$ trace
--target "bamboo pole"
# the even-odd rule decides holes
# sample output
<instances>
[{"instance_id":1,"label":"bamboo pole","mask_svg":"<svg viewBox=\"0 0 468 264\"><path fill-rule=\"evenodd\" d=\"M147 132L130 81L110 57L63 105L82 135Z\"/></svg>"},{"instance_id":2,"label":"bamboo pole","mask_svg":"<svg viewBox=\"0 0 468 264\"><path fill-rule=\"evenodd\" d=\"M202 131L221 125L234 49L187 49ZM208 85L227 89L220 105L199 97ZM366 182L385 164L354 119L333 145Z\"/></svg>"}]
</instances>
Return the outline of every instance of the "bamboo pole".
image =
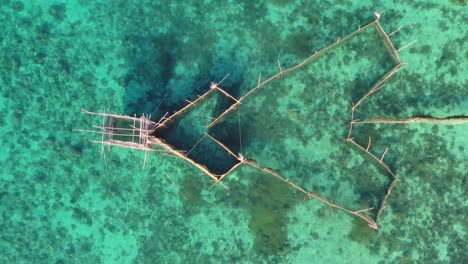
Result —
<instances>
[{"instance_id":1,"label":"bamboo pole","mask_svg":"<svg viewBox=\"0 0 468 264\"><path fill-rule=\"evenodd\" d=\"M283 73L283 71L279 60L277 61L280 72L279 71L280 77Z\"/></svg>"},{"instance_id":2,"label":"bamboo pole","mask_svg":"<svg viewBox=\"0 0 468 264\"><path fill-rule=\"evenodd\" d=\"M103 118L102 121L103 125L101 143L101 155L103 155L104 162L105 166L106 176L109 176L108 167L107 159L106 154L104 148L104 137L105 131L104 127L105 125L105 121L107 116L103 115L102 118Z\"/></svg>"},{"instance_id":3,"label":"bamboo pole","mask_svg":"<svg viewBox=\"0 0 468 264\"><path fill-rule=\"evenodd\" d=\"M354 120L354 103L352 103L351 112L351 118L349 130L347 137L347 139L350 139L351 137L352 132L353 128Z\"/></svg>"},{"instance_id":4,"label":"bamboo pole","mask_svg":"<svg viewBox=\"0 0 468 264\"><path fill-rule=\"evenodd\" d=\"M219 141L210 135L206 132L204 134L220 146L225 150L231 155L236 158L236 159L241 160L241 158L233 152L227 147Z\"/></svg>"},{"instance_id":5,"label":"bamboo pole","mask_svg":"<svg viewBox=\"0 0 468 264\"><path fill-rule=\"evenodd\" d=\"M368 140L368 144L366 148L366 152L367 150L368 152L371 145L371 137L369 137Z\"/></svg>"},{"instance_id":6,"label":"bamboo pole","mask_svg":"<svg viewBox=\"0 0 468 264\"><path fill-rule=\"evenodd\" d=\"M240 109L240 108L237 109L238 115L238 123L239 139L239 150L240 150L239 157L241 158L243 158L243 153L242 140L241 122ZM240 157L241 156L242 154L242 157Z\"/></svg>"},{"instance_id":7,"label":"bamboo pole","mask_svg":"<svg viewBox=\"0 0 468 264\"><path fill-rule=\"evenodd\" d=\"M153 151L151 148L147 149L139 144L137 143L128 142L124 141L116 140L109 141L105 141L102 143L102 141L90 140L89 141L93 143L97 143L106 145L111 145L118 146L122 147L135 149L140 150L149 150Z\"/></svg>"},{"instance_id":8,"label":"bamboo pole","mask_svg":"<svg viewBox=\"0 0 468 264\"><path fill-rule=\"evenodd\" d=\"M83 132L90 133L105 134L107 133L102 131L96 130L89 130L77 129L73 129L73 131ZM112 133L113 136L126 137L132 137L132 134L126 134Z\"/></svg>"},{"instance_id":9,"label":"bamboo pole","mask_svg":"<svg viewBox=\"0 0 468 264\"><path fill-rule=\"evenodd\" d=\"M226 96L233 100L237 103L240 103L236 98L232 96L228 93L218 86L216 86L217 91L218 90Z\"/></svg>"},{"instance_id":10,"label":"bamboo pole","mask_svg":"<svg viewBox=\"0 0 468 264\"><path fill-rule=\"evenodd\" d=\"M390 37L398 32L403 26L398 27L395 31L394 31L387 35L389 37Z\"/></svg>"},{"instance_id":11,"label":"bamboo pole","mask_svg":"<svg viewBox=\"0 0 468 264\"><path fill-rule=\"evenodd\" d=\"M76 131L99 133L104 137L106 133L105 128L105 117L111 117L117 119L131 120L135 122L139 121L139 129L133 126L133 130L137 129L139 133L139 143L116 140L112 140L104 141L103 137L100 141L90 140L90 142L99 143L103 146L106 145L112 145L145 151L144 167L146 164L147 156L150 151L158 151L150 147L150 145L159 145L172 156L180 158L188 162L202 171L216 182L219 182L219 176L211 172L204 166L192 160L182 153L160 139L154 137L150 137L149 133L153 131L148 130L148 126L154 124L156 128L160 126L160 123L156 123L148 119L144 115L138 118L127 116L116 115L104 113L91 112L81 108L84 113L95 115L99 115L103 117L102 131L82 130L78 130ZM195 102L204 98L210 93L211 90L199 97ZM135 136L132 134L112 134L131 137ZM225 188L228 189L224 184L220 184ZM170 118L163 121L163 122L167 122ZM119 131L119 128L114 129Z\"/></svg>"},{"instance_id":12,"label":"bamboo pole","mask_svg":"<svg viewBox=\"0 0 468 264\"><path fill-rule=\"evenodd\" d=\"M102 131L102 135L101 144L102 142L101 150L101 154L104 155L105 155L104 150L104 141L105 129L104 129L106 117L104 114L102 117L102 125L103 123L102 127L103 127Z\"/></svg>"},{"instance_id":13,"label":"bamboo pole","mask_svg":"<svg viewBox=\"0 0 468 264\"><path fill-rule=\"evenodd\" d=\"M177 111L173 114L167 118L166 118L160 122L159 123L154 129L155 130L160 127L165 126L168 121L172 120L186 111L193 106L194 106L199 102L204 99L214 91L217 90L221 92L223 94L236 102L236 104L240 102L234 97L229 94L221 88L219 86L230 74L229 72L219 83L214 83L213 81L210 85L210 89L202 95L198 97L195 101L192 101L186 100L189 104Z\"/></svg>"},{"instance_id":14,"label":"bamboo pole","mask_svg":"<svg viewBox=\"0 0 468 264\"><path fill-rule=\"evenodd\" d=\"M138 128L139 135L139 139L138 144L141 145L142 135L141 136L142 130L142 117L140 117L139 124L139 130Z\"/></svg>"},{"instance_id":15,"label":"bamboo pole","mask_svg":"<svg viewBox=\"0 0 468 264\"><path fill-rule=\"evenodd\" d=\"M131 126L129 126L133 128L122 128L106 126L105 127L101 126L93 125L92 128L96 128L100 130L105 129L106 131L110 130L111 131L132 131L136 128ZM80 131L79 129L78 131Z\"/></svg>"},{"instance_id":16,"label":"bamboo pole","mask_svg":"<svg viewBox=\"0 0 468 264\"><path fill-rule=\"evenodd\" d=\"M398 181L401 181L399 179L384 161L383 162L384 157L388 151L388 146L386 149L380 159L376 156L370 152L368 150L370 146L370 137L369 140L368 147L366 148L363 147L352 139L353 138L350 138L346 140L346 141L351 143L357 147L362 150L381 165L389 174L391 177L391 183L388 189L387 188L387 193L384 197L381 204L380 204L375 220L376 224L377 223L383 211L386 207L387 201L394 187Z\"/></svg>"},{"instance_id":17,"label":"bamboo pole","mask_svg":"<svg viewBox=\"0 0 468 264\"><path fill-rule=\"evenodd\" d=\"M149 136L147 132L148 130L149 123L149 119L147 118L143 115L144 124L143 126L143 130L139 132L143 134L144 147L148 148L148 136ZM149 153L149 151L145 151L144 163L143 164L143 169L145 168L147 160Z\"/></svg>"},{"instance_id":18,"label":"bamboo pole","mask_svg":"<svg viewBox=\"0 0 468 264\"><path fill-rule=\"evenodd\" d=\"M244 162L246 161L245 157L243 156L242 147L241 131L240 124L240 112L238 111L239 118L238 123L239 127L240 145L240 150L241 152L237 155L236 155L228 148L223 144L205 132L205 135L209 137L215 142L228 152L229 154L233 156L238 160L241 161L235 165L227 172L220 177L218 182L216 182L209 188L211 189L217 183L222 181L224 177L225 177L233 171Z\"/></svg>"},{"instance_id":19,"label":"bamboo pole","mask_svg":"<svg viewBox=\"0 0 468 264\"><path fill-rule=\"evenodd\" d=\"M355 110L367 97L381 89L383 86L384 82L394 75L395 73L399 71L402 65L402 63L398 63L400 64L397 64L388 72L374 84L371 88L357 103L353 104L352 109L353 110Z\"/></svg>"},{"instance_id":20,"label":"bamboo pole","mask_svg":"<svg viewBox=\"0 0 468 264\"><path fill-rule=\"evenodd\" d=\"M381 157L379 163L383 163L383 160L389 149L388 147L387 147Z\"/></svg>"},{"instance_id":21,"label":"bamboo pole","mask_svg":"<svg viewBox=\"0 0 468 264\"><path fill-rule=\"evenodd\" d=\"M346 208L329 200L322 196L317 193L310 192L306 190L290 180L283 177L279 174L273 170L269 168L263 168L254 161L252 160L246 160L246 164L256 168L271 175L288 184L297 190L301 192L307 196L305 197L317 199L322 202L331 207L344 211L348 213L356 216L362 219L367 222L370 227L377 230L378 226L376 221L364 213L368 211L373 210L373 208L368 208L355 211Z\"/></svg>"},{"instance_id":22,"label":"bamboo pole","mask_svg":"<svg viewBox=\"0 0 468 264\"><path fill-rule=\"evenodd\" d=\"M354 124L367 123L354 119L354 112L357 107L372 94L378 91L385 85L384 82L394 75L398 71L400 70L403 64L398 56L398 52L395 48L389 37L378 22L376 24L379 32L384 38L385 45L391 53L397 64L388 72L374 84L368 92L356 103L352 103L351 114L351 119L349 132L345 141L349 142L366 153L374 160L378 162L380 166L386 170L391 177L391 182L386 194L383 199L378 209L375 219L371 221L367 221L370 227L374 229L378 229L378 222L382 213L385 208L389 197L394 187L399 180L391 169L384 161L385 156L390 148L387 147L381 157L379 158L369 151L371 144L371 139L369 136L368 144L365 148L356 142L354 140L351 136ZM398 31L401 27L390 34L392 35ZM365 215L365 219L369 216Z\"/></svg>"},{"instance_id":23,"label":"bamboo pole","mask_svg":"<svg viewBox=\"0 0 468 264\"><path fill-rule=\"evenodd\" d=\"M190 155L190 153L194 150L196 146L198 146L205 137L207 135L203 135L196 143L186 154L186 156Z\"/></svg>"},{"instance_id":24,"label":"bamboo pole","mask_svg":"<svg viewBox=\"0 0 468 264\"><path fill-rule=\"evenodd\" d=\"M430 116L422 116L420 117L411 117L399 119L387 118L379 118L364 120L360 120L354 121L354 124L377 124L381 123L390 124L430 124L447 125L451 125L468 124L468 116L455 116L439 118Z\"/></svg>"},{"instance_id":25,"label":"bamboo pole","mask_svg":"<svg viewBox=\"0 0 468 264\"><path fill-rule=\"evenodd\" d=\"M108 140L112 140L113 138L113 134L112 130L113 126L113 121L111 117L110 117L108 121L108 127L112 128L110 129L106 129L108 132L107 137L108 135ZM108 145L108 151L109 153L111 149L111 145Z\"/></svg>"},{"instance_id":26,"label":"bamboo pole","mask_svg":"<svg viewBox=\"0 0 468 264\"><path fill-rule=\"evenodd\" d=\"M371 157L371 158L379 163L392 177L393 178L397 179L396 175L393 172L385 162L383 162L382 158L379 158L362 146L356 142L352 138L348 138L347 140L346 138L346 142L350 142L351 143L359 149L363 151ZM386 154L387 150L385 153Z\"/></svg>"},{"instance_id":27,"label":"bamboo pole","mask_svg":"<svg viewBox=\"0 0 468 264\"><path fill-rule=\"evenodd\" d=\"M132 135L132 142L134 142L135 130L136 123L134 122L136 122L135 119L134 119L133 120ZM135 118L136 118L136 114L135 112L134 117Z\"/></svg>"},{"instance_id":28,"label":"bamboo pole","mask_svg":"<svg viewBox=\"0 0 468 264\"><path fill-rule=\"evenodd\" d=\"M235 102L229 109L225 111L217 118L208 125L208 128L212 126L220 120L221 120L222 116L223 116L229 112L228 110L240 104L240 101L235 98L218 86L218 83L212 83L210 89L204 94L200 96L194 101L189 101L189 104L184 107L173 114L170 117L166 118L155 127L154 130L155 130L160 127L165 126L168 121L171 120L175 119L175 118L183 113L193 106L194 106L200 102L200 101L205 99L205 98L216 90L220 92L227 97L235 101ZM230 75L227 75L223 80L228 76Z\"/></svg>"},{"instance_id":29,"label":"bamboo pole","mask_svg":"<svg viewBox=\"0 0 468 264\"><path fill-rule=\"evenodd\" d=\"M399 52L408 47L412 45L416 42L418 41L416 40L413 41L406 45L398 49L397 52Z\"/></svg>"},{"instance_id":30,"label":"bamboo pole","mask_svg":"<svg viewBox=\"0 0 468 264\"><path fill-rule=\"evenodd\" d=\"M240 105L240 102L236 102L236 103L232 105L219 116L212 121L207 127L207 128L211 128L212 127L219 122L224 119L224 117L239 105Z\"/></svg>"},{"instance_id":31,"label":"bamboo pole","mask_svg":"<svg viewBox=\"0 0 468 264\"><path fill-rule=\"evenodd\" d=\"M189 158L181 152L174 149L173 147L159 139L156 139L158 140L154 143L161 146L166 149L172 154L181 158L185 160L202 171L207 175L213 179L214 181L218 181L218 177L214 174L209 171L206 167L196 162Z\"/></svg>"},{"instance_id":32,"label":"bamboo pole","mask_svg":"<svg viewBox=\"0 0 468 264\"><path fill-rule=\"evenodd\" d=\"M210 85L210 89L213 89L219 87L219 85L221 85L223 81L229 77L231 73L229 73L219 82L211 82Z\"/></svg>"},{"instance_id":33,"label":"bamboo pole","mask_svg":"<svg viewBox=\"0 0 468 264\"><path fill-rule=\"evenodd\" d=\"M115 119L135 120L138 121L141 119L139 118L135 118L130 116L122 115L111 114L98 112L92 112L87 110L83 108L81 108L82 112L88 114L93 115L97 115L102 116L111 117ZM154 124L156 124L156 122L150 121Z\"/></svg>"},{"instance_id":34,"label":"bamboo pole","mask_svg":"<svg viewBox=\"0 0 468 264\"><path fill-rule=\"evenodd\" d=\"M375 221L378 222L383 211L386 207L388 198L389 198L394 187L399 180L400 179L394 179L391 183L383 200L379 208L376 216Z\"/></svg>"},{"instance_id":35,"label":"bamboo pole","mask_svg":"<svg viewBox=\"0 0 468 264\"><path fill-rule=\"evenodd\" d=\"M383 37L384 43L385 45L389 50L396 63L401 63L401 60L398 54L398 52L391 41L389 35L387 35L387 34L378 21L375 22L377 22L376 24L378 31Z\"/></svg>"}]
</instances>

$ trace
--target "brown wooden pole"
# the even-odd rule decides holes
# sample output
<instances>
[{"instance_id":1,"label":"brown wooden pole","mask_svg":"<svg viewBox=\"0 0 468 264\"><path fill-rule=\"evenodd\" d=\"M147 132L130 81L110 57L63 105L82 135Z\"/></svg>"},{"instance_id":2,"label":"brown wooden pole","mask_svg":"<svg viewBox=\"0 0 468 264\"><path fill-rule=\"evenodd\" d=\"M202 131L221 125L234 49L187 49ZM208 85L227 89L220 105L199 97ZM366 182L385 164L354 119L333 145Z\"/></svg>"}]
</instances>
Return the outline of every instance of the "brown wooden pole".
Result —
<instances>
[{"instance_id":1,"label":"brown wooden pole","mask_svg":"<svg viewBox=\"0 0 468 264\"><path fill-rule=\"evenodd\" d=\"M206 132L204 134L220 146L225 150L231 155L240 161L241 161L241 158L230 150L230 149L223 144L219 141L211 136Z\"/></svg>"},{"instance_id":2,"label":"brown wooden pole","mask_svg":"<svg viewBox=\"0 0 468 264\"><path fill-rule=\"evenodd\" d=\"M331 207L339 209L356 216L362 219L367 222L370 227L377 230L378 226L376 221L367 215L362 213L371 210L374 208L370 208L354 211L348 209L335 203L316 193L310 192L307 191L295 183L288 179L284 178L276 172L269 168L264 168L260 167L257 163L251 160L245 161L245 163L254 167L262 171L274 176L284 182L303 193L309 198L313 198L318 200L322 202Z\"/></svg>"},{"instance_id":3,"label":"brown wooden pole","mask_svg":"<svg viewBox=\"0 0 468 264\"><path fill-rule=\"evenodd\" d=\"M468 124L468 116L457 116L440 118L428 116L426 117L411 117L398 119L388 118L377 118L373 119L363 120L354 121L354 124L377 124L381 123L390 124L430 124L447 125L451 125Z\"/></svg>"},{"instance_id":4,"label":"brown wooden pole","mask_svg":"<svg viewBox=\"0 0 468 264\"><path fill-rule=\"evenodd\" d=\"M385 45L389 50L396 63L400 64L401 62L398 52L391 41L388 34L385 31L377 20L376 21L376 26L378 31L383 37L384 43Z\"/></svg>"},{"instance_id":5,"label":"brown wooden pole","mask_svg":"<svg viewBox=\"0 0 468 264\"><path fill-rule=\"evenodd\" d=\"M237 107L240 103L236 103L232 105L219 116L212 121L207 127L210 128L215 125L215 124L219 122L230 112Z\"/></svg>"},{"instance_id":6,"label":"brown wooden pole","mask_svg":"<svg viewBox=\"0 0 468 264\"><path fill-rule=\"evenodd\" d=\"M352 109L355 110L367 97L376 92L381 88L383 87L383 83L396 73L398 71L399 71L402 65L401 63L400 63L396 65L388 72L374 84L371 88L358 102L353 105Z\"/></svg>"},{"instance_id":7,"label":"brown wooden pole","mask_svg":"<svg viewBox=\"0 0 468 264\"><path fill-rule=\"evenodd\" d=\"M221 88L217 86L216 87L217 91L218 90L226 96L228 97L237 103L240 103L236 98L232 96Z\"/></svg>"},{"instance_id":8,"label":"brown wooden pole","mask_svg":"<svg viewBox=\"0 0 468 264\"><path fill-rule=\"evenodd\" d=\"M150 139L155 141L149 143L160 145L158 146L160 146L166 149L172 154L181 158L185 160L202 171L210 177L215 181L218 181L218 177L207 169L206 167L202 165L197 163L191 159L181 152L174 149L168 144L164 142L160 139L154 138L150 138Z\"/></svg>"},{"instance_id":9,"label":"brown wooden pole","mask_svg":"<svg viewBox=\"0 0 468 264\"><path fill-rule=\"evenodd\" d=\"M386 207L387 201L394 187L399 180L400 179L394 179L391 183L383 200L378 210L376 217L376 221L378 221L379 220L381 215L383 211Z\"/></svg>"},{"instance_id":10,"label":"brown wooden pole","mask_svg":"<svg viewBox=\"0 0 468 264\"><path fill-rule=\"evenodd\" d=\"M346 140L346 141L351 143L363 151L371 157L381 165L392 177L393 178L397 179L396 175L393 172L385 162L381 161L381 159L376 156L372 153L367 150L362 146L356 142L351 138L347 139Z\"/></svg>"}]
</instances>

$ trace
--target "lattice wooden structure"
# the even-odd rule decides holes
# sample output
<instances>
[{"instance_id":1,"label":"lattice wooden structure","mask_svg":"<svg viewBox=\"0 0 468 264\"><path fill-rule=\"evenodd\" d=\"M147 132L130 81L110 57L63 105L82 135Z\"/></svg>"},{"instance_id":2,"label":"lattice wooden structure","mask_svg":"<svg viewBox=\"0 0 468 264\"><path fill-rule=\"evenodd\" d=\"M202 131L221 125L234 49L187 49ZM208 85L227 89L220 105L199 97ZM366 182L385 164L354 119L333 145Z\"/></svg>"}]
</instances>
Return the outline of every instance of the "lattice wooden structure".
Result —
<instances>
[{"instance_id":1,"label":"lattice wooden structure","mask_svg":"<svg viewBox=\"0 0 468 264\"><path fill-rule=\"evenodd\" d=\"M354 119L354 113L358 106L370 96L382 88L385 82L404 66L399 57L400 51L415 42L413 42L397 50L391 41L390 36L396 33L400 28L388 35L379 23L380 14L376 13L376 19L367 25L360 27L354 32L338 40L334 43L312 55L300 63L288 69L283 69L280 62L278 61L279 72L263 82L260 74L256 86L251 89L243 96L237 99L220 87L224 79L217 83L211 83L209 90L194 101L188 101L188 105L169 116L165 115L156 122L151 120L151 116L144 116L139 117L93 112L82 109L83 113L102 116L103 120L101 126L92 126L97 130L79 130L85 132L97 133L101 135L101 141L91 140L102 145L102 153L104 153L104 146L117 146L145 151L145 166L148 153L153 151L162 152L166 155L171 155L186 161L199 169L213 180L212 187L219 183L223 188L228 188L222 184L222 180L242 165L248 165L277 178L301 192L308 198L314 198L331 207L341 210L358 217L367 222L370 227L377 230L379 227L378 222L395 185L399 180L393 171L384 161L389 149L387 148L380 157L370 152L371 142L370 138L367 146L362 146L353 139L352 135L353 127L358 124L373 123L398 123L402 124L413 123L459 124L468 123L468 118L463 116L443 118L423 117L412 117L400 120L385 118L381 118L366 120L358 120ZM359 210L352 210L332 201L317 193L309 191L281 175L272 169L263 167L254 160L244 157L243 153L235 153L221 142L206 132L198 142L188 151L179 150L167 143L161 138L154 136L154 132L166 126L168 123L194 108L211 94L217 92L235 102L210 123L206 128L211 128L223 119L226 115L239 107L247 97L251 96L256 91L273 80L281 77L304 66L344 41L371 27L375 28L381 36L386 48L394 61L395 66L375 83L363 97L351 106L350 113L349 132L345 141L360 150L367 155L386 171L391 180L391 182L374 218L365 213L376 208L366 208ZM213 173L204 165L196 162L188 156L200 142L205 139L213 141L239 162L234 165L226 172L220 175Z\"/></svg>"}]
</instances>

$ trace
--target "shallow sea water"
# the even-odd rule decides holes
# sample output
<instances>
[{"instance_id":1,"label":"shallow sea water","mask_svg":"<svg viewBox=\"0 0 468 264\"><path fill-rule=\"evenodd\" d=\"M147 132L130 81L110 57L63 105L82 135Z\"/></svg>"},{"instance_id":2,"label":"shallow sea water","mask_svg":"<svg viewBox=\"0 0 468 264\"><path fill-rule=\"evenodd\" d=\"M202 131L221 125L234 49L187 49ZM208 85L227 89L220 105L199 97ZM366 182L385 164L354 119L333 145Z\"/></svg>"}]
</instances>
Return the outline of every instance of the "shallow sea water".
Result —
<instances>
[{"instance_id":1,"label":"shallow sea water","mask_svg":"<svg viewBox=\"0 0 468 264\"><path fill-rule=\"evenodd\" d=\"M285 70L373 20L374 11L384 12L380 22L387 33L404 27L390 38L398 49L416 39L414 44L398 53L405 66L390 79L382 89L368 98L356 112L357 118L468 115L468 7L465 1L388 1L381 3L366 1L228 1L221 3L214 1L93 1L25 1L3 0L0 6L0 18L2 22L0 69L0 131L2 147L0 151L0 263L467 263L467 230L468 124L450 126L427 124L397 125L357 125L353 131L354 139L365 146L372 137L372 152L379 156L389 146L385 160L401 180L395 187L379 222L380 231L372 231L361 219L309 199L275 178L244 165L223 180L229 192L219 184L211 188L211 179L182 160L154 153L149 156L146 167L142 169L144 153L115 147L102 158L101 146L87 141L100 137L75 131L99 124L102 120L81 113L81 108L127 115L150 113L157 119L165 113L176 111L208 90L211 82L217 82L230 73L221 86L237 99L256 85L260 73L263 80L278 73L278 59ZM348 132L349 109L392 64L380 39L371 33L358 35L328 52L302 69L275 80L254 93L241 107L209 131L233 150L276 170L311 190L356 210L378 205L389 183L388 178L365 155L344 142ZM196 143L206 124L231 102L216 96L199 111L193 111L178 123L171 144L185 148ZM222 171L233 164L225 152L207 140L191 155L216 171Z\"/></svg>"}]
</instances>

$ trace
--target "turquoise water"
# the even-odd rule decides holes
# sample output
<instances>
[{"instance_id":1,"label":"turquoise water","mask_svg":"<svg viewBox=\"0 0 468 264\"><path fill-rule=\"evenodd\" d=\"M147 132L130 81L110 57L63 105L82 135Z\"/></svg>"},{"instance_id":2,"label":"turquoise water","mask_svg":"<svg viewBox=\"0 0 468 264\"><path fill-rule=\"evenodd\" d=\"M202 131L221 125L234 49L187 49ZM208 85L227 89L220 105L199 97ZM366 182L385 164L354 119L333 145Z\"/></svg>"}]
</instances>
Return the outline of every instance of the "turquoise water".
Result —
<instances>
[{"instance_id":1,"label":"turquoise water","mask_svg":"<svg viewBox=\"0 0 468 264\"><path fill-rule=\"evenodd\" d=\"M380 22L387 32L404 27L390 38L398 49L416 39L415 44L402 51L399 56L407 64L377 93L368 98L358 109L356 118L392 117L399 118L417 115L447 116L468 114L468 75L467 6L465 1L395 1L383 3L339 1L330 4L323 1L187 1L183 3L146 1L17 1L3 0L1 6L0 108L4 114L0 120L1 148L0 193L1 209L0 262L5 263L420 263L467 263L467 226L468 128L466 124L451 126L414 124L405 126L385 124L356 126L352 136L365 146L372 136L372 151L378 156L389 146L385 160L401 180L395 188L380 221L380 231L373 231L360 219L310 200L274 178L249 167L242 167L223 180L229 191L217 185L210 189L212 181L199 170L172 156L151 154L143 170L144 153L115 147L106 154L107 166L101 154L101 146L87 142L97 136L76 132L102 121L81 113L80 108L122 114L153 113L155 117L177 110L207 91L210 85L231 73L221 86L238 99L257 84L259 73L265 79L277 73L279 59L284 70L373 20L374 11L384 12ZM326 54L306 68L277 80L258 91L239 108L244 153L315 191L355 209L376 206L388 183L381 171L357 150L344 143L348 130L349 108L391 65L374 35L361 35ZM212 117L199 112L191 112L175 129L181 136L181 148L190 146L203 131L198 125L206 125ZM212 133L239 152L238 117L236 112L212 128ZM208 143L192 156L220 171L225 168L223 152ZM217 114L227 103L221 99L219 105L206 105Z\"/></svg>"}]
</instances>

